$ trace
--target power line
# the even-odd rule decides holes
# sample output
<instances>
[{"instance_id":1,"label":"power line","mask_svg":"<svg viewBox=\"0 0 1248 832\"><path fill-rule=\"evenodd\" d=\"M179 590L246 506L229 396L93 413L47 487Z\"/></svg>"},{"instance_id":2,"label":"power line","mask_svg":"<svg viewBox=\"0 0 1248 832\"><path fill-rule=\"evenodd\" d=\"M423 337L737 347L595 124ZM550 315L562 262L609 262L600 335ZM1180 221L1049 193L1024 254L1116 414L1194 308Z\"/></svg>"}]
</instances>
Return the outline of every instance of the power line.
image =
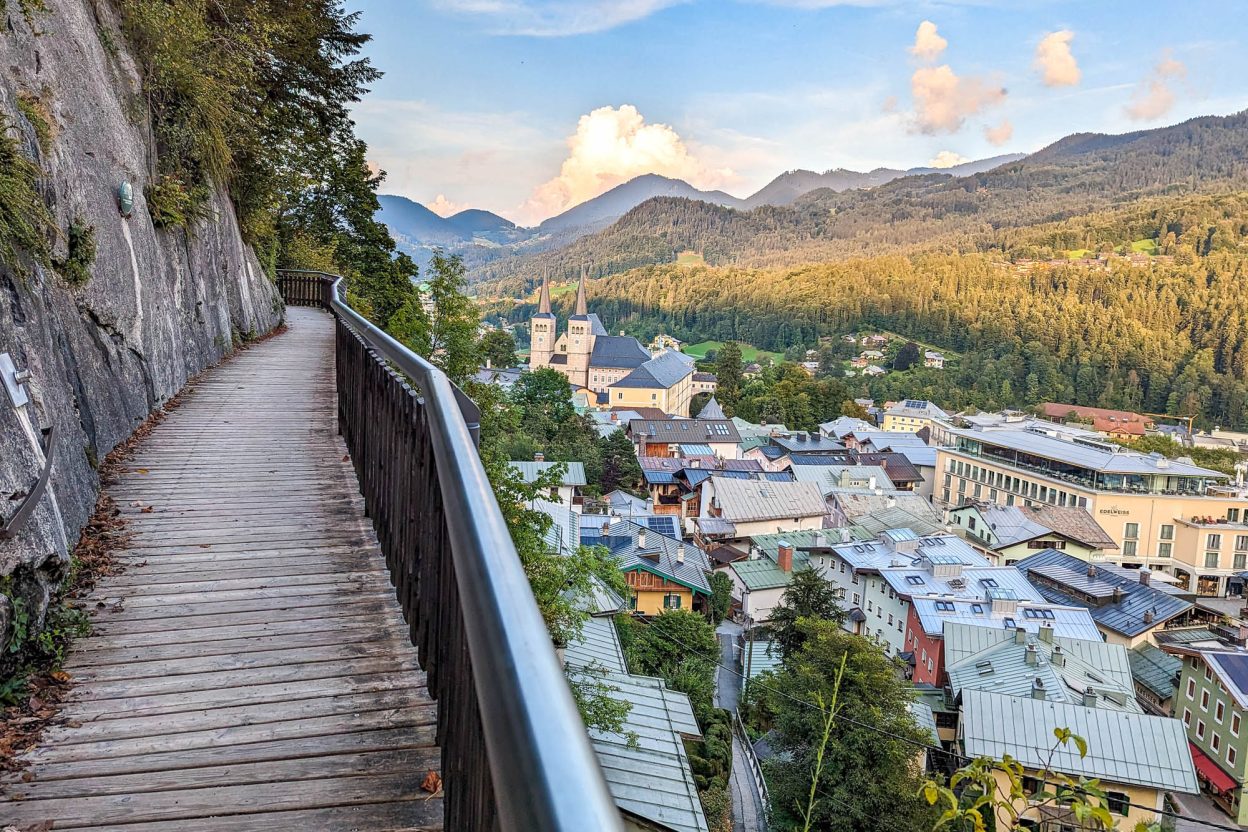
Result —
<instances>
[{"instance_id":1,"label":"power line","mask_svg":"<svg viewBox=\"0 0 1248 832\"><path fill-rule=\"evenodd\" d=\"M822 714L823 710L809 701L798 698L754 680L748 680L742 672L721 662L718 654L713 657L686 644L669 633L663 632L661 635L694 655L709 661L715 666L723 669L758 687ZM925 750L937 751L958 760L971 762L976 758L916 740L838 713L833 716L833 720L840 720ZM1224 832L1243 832L1243 827L1225 825L1128 801L1115 801L1121 804L1151 812L1158 815L1175 818ZM1107 756L1097 755L1102 760L1129 765L1134 763ZM1075 786L1074 789L1090 796L1097 796L1081 788ZM830 800L834 799L825 795Z\"/></svg>"}]
</instances>

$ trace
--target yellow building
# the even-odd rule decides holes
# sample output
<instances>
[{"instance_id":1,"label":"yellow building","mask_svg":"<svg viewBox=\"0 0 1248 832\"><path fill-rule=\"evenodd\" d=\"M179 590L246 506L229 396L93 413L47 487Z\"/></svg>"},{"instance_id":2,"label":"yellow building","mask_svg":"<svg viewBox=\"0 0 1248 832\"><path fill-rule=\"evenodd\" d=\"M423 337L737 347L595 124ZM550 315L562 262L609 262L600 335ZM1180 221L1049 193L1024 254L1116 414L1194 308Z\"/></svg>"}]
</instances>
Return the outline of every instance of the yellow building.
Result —
<instances>
[{"instance_id":1,"label":"yellow building","mask_svg":"<svg viewBox=\"0 0 1248 832\"><path fill-rule=\"evenodd\" d=\"M670 415L688 417L690 404L694 391L694 368L691 360L673 351L666 351L645 362L627 375L609 384L607 388L608 405L614 408L633 408L646 407L657 408Z\"/></svg>"},{"instance_id":2,"label":"yellow building","mask_svg":"<svg viewBox=\"0 0 1248 832\"><path fill-rule=\"evenodd\" d=\"M655 531L643 524L626 520L617 520L604 527L602 536L582 541L606 547L617 561L632 592L631 608L641 615L657 615L669 609L701 610L711 594L708 578L710 567L707 557L701 549Z\"/></svg>"},{"instance_id":3,"label":"yellow building","mask_svg":"<svg viewBox=\"0 0 1248 832\"><path fill-rule=\"evenodd\" d=\"M928 400L906 400L896 403L885 411L881 424L883 431L916 433L924 427L929 427L937 420L947 420L949 417L947 413Z\"/></svg>"},{"instance_id":4,"label":"yellow building","mask_svg":"<svg viewBox=\"0 0 1248 832\"><path fill-rule=\"evenodd\" d=\"M1087 432L1068 433L1063 426L1032 423L948 430L950 445L938 448L935 499L950 508L973 502L1019 505L1075 506L1086 509L1119 548L1105 552L1104 559L1129 567L1144 566L1176 576L1180 587L1194 589L1203 595L1242 594L1244 583L1238 576L1248 555L1248 490L1229 484L1224 474L1196 466L1189 460L1143 454L1088 437Z\"/></svg>"}]
</instances>

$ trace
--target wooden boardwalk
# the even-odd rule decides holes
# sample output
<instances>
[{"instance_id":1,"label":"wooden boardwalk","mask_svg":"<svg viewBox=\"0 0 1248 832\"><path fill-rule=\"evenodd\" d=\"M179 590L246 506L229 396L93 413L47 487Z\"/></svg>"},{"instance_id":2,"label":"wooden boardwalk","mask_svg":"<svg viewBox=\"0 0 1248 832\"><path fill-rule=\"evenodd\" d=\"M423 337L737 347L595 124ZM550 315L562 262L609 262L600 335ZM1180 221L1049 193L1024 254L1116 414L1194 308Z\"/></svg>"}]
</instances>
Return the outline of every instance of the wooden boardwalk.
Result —
<instances>
[{"instance_id":1,"label":"wooden boardwalk","mask_svg":"<svg viewBox=\"0 0 1248 832\"><path fill-rule=\"evenodd\" d=\"M73 677L71 699L30 757L26 778L8 776L0 801L0 827L54 821L53 829L231 832L441 829L442 800L420 788L428 771L440 768L435 736L435 707L429 698L349 463L335 427L332 317L317 310L290 308L288 333L257 345L207 374L144 443L111 492L134 534L121 558L126 572L101 582L92 600L94 633L76 644L65 668Z\"/></svg>"}]
</instances>

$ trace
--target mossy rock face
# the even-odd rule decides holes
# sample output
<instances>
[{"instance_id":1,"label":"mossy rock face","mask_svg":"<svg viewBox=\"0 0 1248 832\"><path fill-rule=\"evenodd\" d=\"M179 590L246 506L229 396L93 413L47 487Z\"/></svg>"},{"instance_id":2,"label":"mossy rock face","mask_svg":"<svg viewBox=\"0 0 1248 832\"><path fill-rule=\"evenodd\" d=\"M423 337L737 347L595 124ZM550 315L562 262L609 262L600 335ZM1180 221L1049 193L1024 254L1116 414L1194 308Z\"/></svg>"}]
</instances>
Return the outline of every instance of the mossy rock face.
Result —
<instances>
[{"instance_id":1,"label":"mossy rock face","mask_svg":"<svg viewBox=\"0 0 1248 832\"><path fill-rule=\"evenodd\" d=\"M141 86L134 59L120 28L116 4L45 0L30 25L12 1L0 47L0 180L0 349L33 374L32 401L26 413L34 430L56 427L57 457L48 495L16 538L0 542L0 576L11 575L25 615L46 616L47 591L57 586L47 558L64 559L97 502L99 460L132 433L153 408L176 393L191 375L217 361L229 350L233 331L266 333L281 317L276 288L242 237L231 204L222 191L205 192L205 220L194 223L193 233L155 227L143 193L149 185L151 124L135 93ZM43 466L26 429L0 393L0 501L31 487ZM116 198L121 182L132 184L135 204L130 219L121 217ZM5 633L15 627L17 609L7 594L0 613Z\"/></svg>"}]
</instances>

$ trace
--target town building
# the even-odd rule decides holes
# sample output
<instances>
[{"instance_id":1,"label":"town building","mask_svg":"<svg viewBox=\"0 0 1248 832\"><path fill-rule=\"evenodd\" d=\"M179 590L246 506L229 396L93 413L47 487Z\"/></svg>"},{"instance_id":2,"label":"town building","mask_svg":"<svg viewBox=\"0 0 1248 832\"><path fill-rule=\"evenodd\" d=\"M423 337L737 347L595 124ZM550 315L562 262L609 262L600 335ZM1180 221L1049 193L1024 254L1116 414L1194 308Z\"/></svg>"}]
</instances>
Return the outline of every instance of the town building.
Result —
<instances>
[{"instance_id":1,"label":"town building","mask_svg":"<svg viewBox=\"0 0 1248 832\"><path fill-rule=\"evenodd\" d=\"M569 507L580 504L580 489L587 485L584 463L578 461L570 462L557 462L545 461L540 453L535 461L512 461L508 463L510 468L520 474L525 483L531 484L548 475L553 468L559 467L563 469L557 484L550 487L549 494L551 500Z\"/></svg>"},{"instance_id":2,"label":"town building","mask_svg":"<svg viewBox=\"0 0 1248 832\"><path fill-rule=\"evenodd\" d=\"M1106 551L1117 550L1117 545L1085 509L1071 506L1060 507L1043 504L1004 506L991 503L975 502L949 510L947 517L954 526L965 531L968 541L989 555L994 561L1010 565L1040 550L1055 549L1087 561L1099 561L1104 559Z\"/></svg>"},{"instance_id":3,"label":"town building","mask_svg":"<svg viewBox=\"0 0 1248 832\"><path fill-rule=\"evenodd\" d=\"M718 388L718 380L716 374L710 372L700 371L695 371L692 377L692 391L694 396L703 393L714 394Z\"/></svg>"},{"instance_id":4,"label":"town building","mask_svg":"<svg viewBox=\"0 0 1248 832\"><path fill-rule=\"evenodd\" d=\"M924 367L938 369L943 369L945 365L945 357L941 352L930 350L926 350L924 354Z\"/></svg>"},{"instance_id":5,"label":"town building","mask_svg":"<svg viewBox=\"0 0 1248 832\"><path fill-rule=\"evenodd\" d=\"M683 354L673 351L666 351L640 365L627 375L609 383L605 393L606 401L613 407L652 407L674 416L687 416L694 391L694 367ZM598 401L602 403L604 394L599 394Z\"/></svg>"},{"instance_id":6,"label":"town building","mask_svg":"<svg viewBox=\"0 0 1248 832\"><path fill-rule=\"evenodd\" d=\"M1178 687L1183 660L1146 641L1128 652L1137 701L1149 712L1163 716L1172 716L1174 712L1174 697Z\"/></svg>"},{"instance_id":7,"label":"town building","mask_svg":"<svg viewBox=\"0 0 1248 832\"><path fill-rule=\"evenodd\" d=\"M590 739L609 789L628 832L704 832L708 829L684 741L702 739L688 695L668 688L663 680L631 674L612 616L623 608L618 598L608 595L583 625L580 636L567 645L564 655L565 669L572 682L599 687L609 699L629 705L619 732L589 729Z\"/></svg>"},{"instance_id":8,"label":"town building","mask_svg":"<svg viewBox=\"0 0 1248 832\"><path fill-rule=\"evenodd\" d=\"M1095 432L1116 440L1129 442L1145 435L1154 425L1154 421L1148 417L1134 412L1095 407L1074 405L1062 403L1048 402L1039 406L1040 415L1046 420L1060 424L1074 424L1088 427Z\"/></svg>"},{"instance_id":9,"label":"town building","mask_svg":"<svg viewBox=\"0 0 1248 832\"><path fill-rule=\"evenodd\" d=\"M1006 505L1042 504L1079 507L1088 511L1113 540L1118 549L1105 555L1119 564L1160 569L1179 578L1180 585L1204 595L1224 595L1244 585L1234 564L1248 562L1248 489L1228 483L1227 475L1197 466L1189 460L1135 452L1088 433L1042 422L1003 422L997 426L952 429L952 444L936 449L940 468L937 499L953 507L977 500ZM1237 559L1235 546L1241 544L1246 548Z\"/></svg>"},{"instance_id":10,"label":"town building","mask_svg":"<svg viewBox=\"0 0 1248 832\"><path fill-rule=\"evenodd\" d=\"M987 601L977 599L951 598L933 595L912 597L906 625L904 656L908 656L913 669L912 680L914 684L944 685L945 627L954 624L985 628L996 634L1020 630L1038 634L1044 626L1055 636L1100 642L1101 634L1087 610L1079 607L1016 600L1002 597Z\"/></svg>"},{"instance_id":11,"label":"town building","mask_svg":"<svg viewBox=\"0 0 1248 832\"><path fill-rule=\"evenodd\" d=\"M1197 781L1181 724L1176 720L1136 712L1050 700L1043 687L1030 696L1009 695L980 689L967 689L959 692L960 722L957 752L968 756L1000 759L1008 755L1022 766L1024 788L1029 792L1043 790L1043 772L1056 772L1074 779L1095 779L1107 796L1107 807L1123 829L1134 829L1137 823L1154 821L1165 808L1165 792L1198 793ZM1022 821L1047 824L1030 828L1061 830L1081 828L1068 808L1051 805L1025 810ZM1086 755L1072 744L1058 745L1054 730L1066 729L1086 742ZM1004 772L994 771L1000 787L1008 794L1011 787Z\"/></svg>"},{"instance_id":12,"label":"town building","mask_svg":"<svg viewBox=\"0 0 1248 832\"><path fill-rule=\"evenodd\" d=\"M1243 792L1248 779L1248 653L1205 650L1191 652L1183 658L1174 705L1174 716L1181 719L1201 783L1207 793L1240 825L1248 825L1248 803Z\"/></svg>"},{"instance_id":13,"label":"town building","mask_svg":"<svg viewBox=\"0 0 1248 832\"><path fill-rule=\"evenodd\" d=\"M629 422L628 433L637 449L637 457L656 456L679 456L681 445L706 445L714 456L723 459L737 459L741 457L740 436L732 420L720 419L636 419Z\"/></svg>"},{"instance_id":14,"label":"town building","mask_svg":"<svg viewBox=\"0 0 1248 832\"><path fill-rule=\"evenodd\" d=\"M714 475L703 484L700 517L731 524L731 535L719 541L730 545L748 540L758 535L783 532L822 529L827 511L827 505L818 486L810 483L732 478Z\"/></svg>"},{"instance_id":15,"label":"town building","mask_svg":"<svg viewBox=\"0 0 1248 832\"><path fill-rule=\"evenodd\" d=\"M593 535L594 529L581 529L581 544L605 546L616 560L632 592L631 603L633 611L645 615L657 615L668 609L701 609L711 594L707 576L711 568L704 552L697 547L652 530L645 524L624 519L614 519L604 523Z\"/></svg>"},{"instance_id":16,"label":"town building","mask_svg":"<svg viewBox=\"0 0 1248 832\"><path fill-rule=\"evenodd\" d=\"M934 420L947 420L949 415L931 402L926 400L904 400L885 410L881 426L884 431L916 433L923 428L931 425Z\"/></svg>"},{"instance_id":17,"label":"town building","mask_svg":"<svg viewBox=\"0 0 1248 832\"><path fill-rule=\"evenodd\" d=\"M744 616L754 623L767 622L775 606L779 604L785 591L792 581L793 572L809 567L809 558L804 548L816 545L822 532L814 530L806 530L754 536L748 558L730 563L725 570L733 582L733 596Z\"/></svg>"},{"instance_id":18,"label":"town building","mask_svg":"<svg viewBox=\"0 0 1248 832\"><path fill-rule=\"evenodd\" d=\"M1045 600L1055 604L1079 606L1088 610L1107 641L1133 648L1143 643L1156 641L1155 632L1168 624L1181 622L1194 605L1169 585L1152 581L1151 571L1146 568L1138 570L1135 577L1125 576L1112 569L1083 561L1073 556L1054 550L1044 550L1019 561L1015 566L1041 593Z\"/></svg>"}]
</instances>

